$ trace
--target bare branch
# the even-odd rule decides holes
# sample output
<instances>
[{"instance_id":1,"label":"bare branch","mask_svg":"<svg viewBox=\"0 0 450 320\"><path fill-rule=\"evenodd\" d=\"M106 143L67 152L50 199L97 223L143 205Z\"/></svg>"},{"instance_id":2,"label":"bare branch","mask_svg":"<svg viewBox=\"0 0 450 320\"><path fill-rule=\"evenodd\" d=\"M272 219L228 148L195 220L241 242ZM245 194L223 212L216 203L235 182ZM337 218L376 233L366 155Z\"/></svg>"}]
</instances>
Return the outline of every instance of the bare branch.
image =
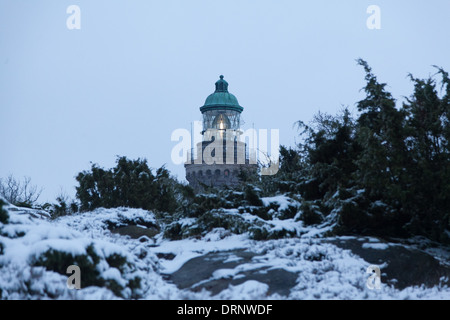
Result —
<instances>
[{"instance_id":1,"label":"bare branch","mask_svg":"<svg viewBox=\"0 0 450 320\"><path fill-rule=\"evenodd\" d=\"M0 179L0 195L6 200L10 203L16 205L29 206L33 206L38 200L43 190L42 188L38 189L36 185L31 184L31 177L24 177L22 181L14 178L13 175L9 175L6 179Z\"/></svg>"}]
</instances>

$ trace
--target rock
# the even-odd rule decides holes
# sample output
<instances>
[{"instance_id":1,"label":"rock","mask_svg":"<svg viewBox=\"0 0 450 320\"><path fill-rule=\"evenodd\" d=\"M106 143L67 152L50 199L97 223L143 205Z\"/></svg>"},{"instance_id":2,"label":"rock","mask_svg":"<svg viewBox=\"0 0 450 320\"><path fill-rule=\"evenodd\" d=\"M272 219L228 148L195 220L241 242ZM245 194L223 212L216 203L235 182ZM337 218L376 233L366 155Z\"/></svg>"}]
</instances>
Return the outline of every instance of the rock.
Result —
<instances>
[{"instance_id":1,"label":"rock","mask_svg":"<svg viewBox=\"0 0 450 320\"><path fill-rule=\"evenodd\" d=\"M267 270L267 268L258 268L237 273L235 276L223 277L212 277L214 272L221 269L233 269L242 264L251 262L253 257L257 256L256 253L240 250L234 250L232 251L209 253L203 256L191 259L187 262L177 271L170 275L167 275L167 279L171 280L175 284L181 289L188 289L197 292L205 289L215 295L232 285L236 286L250 280L254 280L269 285L268 295L276 293L286 296L289 294L291 288L295 286L298 275L295 273L287 271L283 269L275 269Z\"/></svg>"},{"instance_id":2,"label":"rock","mask_svg":"<svg viewBox=\"0 0 450 320\"><path fill-rule=\"evenodd\" d=\"M424 285L427 287L432 287L439 284L441 277L445 277L450 278L450 268L442 264L436 259L429 254L421 250L399 244L385 243L380 242L374 244L380 244L379 249L375 246L363 246L366 242L361 239L341 239L330 241L334 244L344 249L348 249L365 260L370 264L379 265L387 264L387 266L381 268L381 281L392 285L398 289L403 289L410 286L419 286Z\"/></svg>"},{"instance_id":3,"label":"rock","mask_svg":"<svg viewBox=\"0 0 450 320\"><path fill-rule=\"evenodd\" d=\"M158 253L156 254L159 259L172 260L176 257L176 255L172 253Z\"/></svg>"}]
</instances>

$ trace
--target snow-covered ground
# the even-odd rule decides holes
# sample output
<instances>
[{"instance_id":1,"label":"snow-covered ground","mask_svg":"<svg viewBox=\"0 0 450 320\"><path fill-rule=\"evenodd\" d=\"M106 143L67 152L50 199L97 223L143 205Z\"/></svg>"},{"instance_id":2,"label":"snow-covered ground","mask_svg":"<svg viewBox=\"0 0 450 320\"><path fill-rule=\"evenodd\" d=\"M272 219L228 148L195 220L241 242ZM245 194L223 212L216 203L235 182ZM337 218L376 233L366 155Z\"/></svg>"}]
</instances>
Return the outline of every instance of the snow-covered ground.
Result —
<instances>
[{"instance_id":1,"label":"snow-covered ground","mask_svg":"<svg viewBox=\"0 0 450 320\"><path fill-rule=\"evenodd\" d=\"M157 223L155 216L149 211L125 208L111 209L99 209L92 212L63 217L53 221L33 211L9 206L9 223L5 225L0 224L0 298L5 299L165 299L381 299L450 299L450 288L442 285L431 288L413 287L398 290L382 282L381 289L372 291L365 286L369 275L365 273L369 264L361 258L342 248L319 236L321 229L296 226L303 229L299 238L261 241L251 240L248 234L235 235L221 228L216 229L199 239L187 239L175 241L164 239L161 233L153 238L134 239L111 232L111 225L118 226L132 223L143 228ZM238 284L229 286L215 295L205 289L195 292L188 289L180 289L166 277L178 270L188 261L215 252L230 252L238 249L256 254L252 259L229 268L217 268L206 281L225 279L244 279ZM87 255L92 261L92 255L99 258L95 266L99 279L105 283L112 281L120 286L120 290L115 292L104 287L96 286L85 287L80 290L68 289L66 284L68 275L49 270L40 265L45 254L58 251L73 257ZM297 280L286 296L277 293L269 294L269 285L260 281L245 278L245 274L253 270L265 271L280 269L297 274ZM110 260L114 256L124 257L127 262L123 267L112 266ZM383 250L389 245L375 241L363 244L368 248ZM130 285L135 278L140 278L140 288L132 289ZM227 261L239 261L240 257L230 254ZM171 259L157 257L171 254ZM284 199L270 199L280 202ZM287 223L280 219L279 224ZM83 269L81 277L83 283Z\"/></svg>"}]
</instances>

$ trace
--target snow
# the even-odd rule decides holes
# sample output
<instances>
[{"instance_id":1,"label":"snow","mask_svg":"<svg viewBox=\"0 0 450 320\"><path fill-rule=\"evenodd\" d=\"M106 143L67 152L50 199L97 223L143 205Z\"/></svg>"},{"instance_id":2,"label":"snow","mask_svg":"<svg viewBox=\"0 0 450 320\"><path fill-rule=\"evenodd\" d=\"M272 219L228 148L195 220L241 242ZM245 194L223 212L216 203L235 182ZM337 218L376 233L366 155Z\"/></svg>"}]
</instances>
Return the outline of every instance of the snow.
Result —
<instances>
[{"instance_id":1,"label":"snow","mask_svg":"<svg viewBox=\"0 0 450 320\"><path fill-rule=\"evenodd\" d=\"M297 230L296 226L293 224L291 219L287 220L280 220L276 218L272 220L268 223L273 226L272 227L271 230L276 231L282 230L284 229L289 231L293 231Z\"/></svg>"},{"instance_id":2,"label":"snow","mask_svg":"<svg viewBox=\"0 0 450 320\"><path fill-rule=\"evenodd\" d=\"M113 224L117 226L125 225L130 222L136 225L141 225L144 223L157 225L157 222L153 213L145 210L129 208L120 208L110 209L100 208L91 212L87 212L80 215L76 215L68 217L63 217L59 219L70 227L76 227L76 229L98 231L102 232L108 228L108 224Z\"/></svg>"},{"instance_id":3,"label":"snow","mask_svg":"<svg viewBox=\"0 0 450 320\"><path fill-rule=\"evenodd\" d=\"M230 255L227 259L222 262L225 263L226 263L239 261L243 259L242 257L239 257L235 255Z\"/></svg>"},{"instance_id":4,"label":"snow","mask_svg":"<svg viewBox=\"0 0 450 320\"><path fill-rule=\"evenodd\" d=\"M237 276L237 270L233 269L220 269L215 271L214 271L213 275L212 275L214 279L231 278L233 278L236 274Z\"/></svg>"},{"instance_id":5,"label":"snow","mask_svg":"<svg viewBox=\"0 0 450 320\"><path fill-rule=\"evenodd\" d=\"M128 284L127 283L122 277L120 271L116 268L110 268L102 273L104 279L116 280L115 281L119 284L124 287Z\"/></svg>"},{"instance_id":6,"label":"snow","mask_svg":"<svg viewBox=\"0 0 450 320\"><path fill-rule=\"evenodd\" d=\"M279 206L279 209L280 211L285 210L291 205L296 204L291 202L293 201L288 197L284 195L280 195L278 196L261 198L262 202L263 202L264 206L270 206L270 204L275 204Z\"/></svg>"},{"instance_id":7,"label":"snow","mask_svg":"<svg viewBox=\"0 0 450 320\"><path fill-rule=\"evenodd\" d=\"M219 239L215 241L207 241L195 239L187 239L175 241L163 240L159 242L157 247L151 248L149 250L150 252L159 253L171 253L177 256L172 260L166 260L160 261L161 269L164 273L173 273L179 269L186 262L193 258L201 256L211 252L224 251L228 251L236 249L246 248L248 244L248 235L231 235L224 239ZM204 237L210 240L211 238L208 234ZM212 231L213 235L217 231Z\"/></svg>"},{"instance_id":8,"label":"snow","mask_svg":"<svg viewBox=\"0 0 450 320\"><path fill-rule=\"evenodd\" d=\"M196 219L194 218L182 218L177 221L177 223L179 223L181 227L182 227L195 224L196 223Z\"/></svg>"},{"instance_id":9,"label":"snow","mask_svg":"<svg viewBox=\"0 0 450 320\"><path fill-rule=\"evenodd\" d=\"M73 256L77 256L86 254L86 248L89 243L84 239L80 239L79 241L75 241L66 239L61 239L55 238L57 239L48 239L39 241L32 245L30 247L29 255L31 256L38 257L49 250L53 250L67 253Z\"/></svg>"},{"instance_id":10,"label":"snow","mask_svg":"<svg viewBox=\"0 0 450 320\"><path fill-rule=\"evenodd\" d=\"M3 253L0 257L0 299L83 299L106 300L132 298L131 288L124 288L121 298L106 288L91 286L76 291L66 287L67 276L53 272L31 263L50 249L76 256L86 254L87 247L91 245L101 260L96 267L102 279L111 280L124 287L135 277L140 277L142 288L137 292L139 299L222 299L226 300L265 299L450 299L450 289L443 284L431 288L411 287L399 290L382 282L381 290L371 290L366 287L368 262L346 250L332 244L331 240L342 241L356 239L364 241L363 248L382 250L393 244L383 243L377 238L338 237L324 238L324 234L329 230L332 217L321 225L308 227L293 219L264 221L258 217L245 213L240 216L250 222L264 222L265 226L274 230L287 229L296 231L297 238L262 241L251 240L248 233L236 235L222 228L215 229L198 239L192 238L174 241L163 238L161 234L146 242L142 242L115 234L108 229L111 224L120 225L130 222L141 225L158 224L154 214L144 210L123 208L113 209L101 209L77 215L64 217L51 221L44 216L28 210L17 208L9 210L10 223L1 227L0 242L3 247ZM245 272L268 272L275 269L282 269L297 274L297 280L287 295L269 294L269 285L251 279L237 285L232 285L214 296L207 290L196 292L178 288L162 276L176 272L190 259L214 252L229 252L235 250L252 251L255 255L249 262L230 252L223 262L236 262L235 268L219 268L213 272L210 279L245 279ZM106 258L116 254L126 258L127 263L122 271L109 265ZM265 205L276 202L281 208L291 204L284 195L263 199ZM170 253L175 255L174 259L157 259L157 253ZM189 225L196 222L190 218L180 221ZM226 214L238 214L237 210L226 210Z\"/></svg>"},{"instance_id":11,"label":"snow","mask_svg":"<svg viewBox=\"0 0 450 320\"><path fill-rule=\"evenodd\" d=\"M383 243L364 243L362 246L363 249L370 249L381 250L385 250L389 248L389 244Z\"/></svg>"},{"instance_id":12,"label":"snow","mask_svg":"<svg viewBox=\"0 0 450 320\"><path fill-rule=\"evenodd\" d=\"M61 218L55 221L49 221L33 217L23 212L9 211L11 223L2 227L2 235L0 241L4 247L4 254L0 256L0 286L3 299L28 299L34 296L44 299L56 297L60 299L112 299L117 297L105 288L84 288L78 291L71 291L66 287L67 276L48 271L41 267L33 267L33 262L38 260L41 255L49 250L53 250L66 253L72 256L84 255L88 246L92 246L95 252L101 259L96 268L100 273L100 278L107 280L113 280L124 288L129 281L137 276L141 277L146 285L163 281L160 275L156 274L152 269L157 267L157 259L154 255L148 254L142 259L142 253L148 251L145 244L112 234L107 228L107 222L138 221L155 222L153 214L143 210L131 210L123 209L101 210L85 214ZM123 272L109 266L105 259L115 254L124 257L131 266L125 265ZM132 291L126 287L123 291L123 297L130 297ZM28 290L28 284L31 280L32 288ZM160 294L165 294L168 290L162 290ZM154 291L154 297L160 297ZM168 289L174 285L167 284Z\"/></svg>"},{"instance_id":13,"label":"snow","mask_svg":"<svg viewBox=\"0 0 450 320\"><path fill-rule=\"evenodd\" d=\"M227 289L223 291L214 298L224 300L260 300L267 297L268 285L259 282L254 280L250 280L236 286L231 286Z\"/></svg>"}]
</instances>

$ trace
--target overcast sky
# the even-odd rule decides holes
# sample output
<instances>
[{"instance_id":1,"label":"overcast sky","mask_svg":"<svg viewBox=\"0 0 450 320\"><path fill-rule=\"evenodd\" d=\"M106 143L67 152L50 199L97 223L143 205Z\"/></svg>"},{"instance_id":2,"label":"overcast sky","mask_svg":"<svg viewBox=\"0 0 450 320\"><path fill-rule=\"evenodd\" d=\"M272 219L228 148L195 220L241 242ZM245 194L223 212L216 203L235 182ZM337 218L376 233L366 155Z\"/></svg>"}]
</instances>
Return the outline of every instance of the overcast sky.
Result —
<instances>
[{"instance_id":1,"label":"overcast sky","mask_svg":"<svg viewBox=\"0 0 450 320\"><path fill-rule=\"evenodd\" d=\"M0 178L12 174L17 177L29 176L34 183L45 188L41 201L53 201L61 187L73 197L76 173L90 168L90 161L108 168L115 165L116 155L147 158L151 167L157 168L165 164L180 180L184 180L184 168L171 163L171 151L176 143L171 141L171 133L178 128L190 129L190 122L201 119L199 108L214 90L214 84L221 73L229 83L229 91L236 95L244 111L245 127L279 129L281 144L294 146L297 134L292 124L299 119L308 122L318 110L335 114L344 105L354 109L357 101L363 98L364 72L354 61L360 57L369 62L380 81L388 83L388 88L399 101L412 92L412 85L406 77L409 71L418 77L426 77L436 72L431 65L438 65L450 72L450 0L416 1L381 1L347 0L343 1L253 0L128 1L36 0L0 0ZM68 30L66 9L71 5L78 5L81 10L81 30ZM378 5L381 10L381 30L370 30L365 24L370 15L366 12L369 5Z\"/></svg>"}]
</instances>

